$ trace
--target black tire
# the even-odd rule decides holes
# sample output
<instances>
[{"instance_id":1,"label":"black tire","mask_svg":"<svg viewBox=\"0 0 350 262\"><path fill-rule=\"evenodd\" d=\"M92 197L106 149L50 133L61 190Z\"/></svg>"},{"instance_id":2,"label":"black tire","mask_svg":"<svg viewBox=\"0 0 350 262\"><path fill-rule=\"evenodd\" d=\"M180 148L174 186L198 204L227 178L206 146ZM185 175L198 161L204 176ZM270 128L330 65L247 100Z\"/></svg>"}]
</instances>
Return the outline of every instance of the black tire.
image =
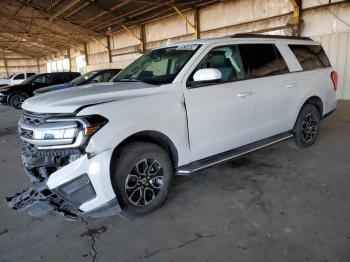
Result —
<instances>
[{"instance_id":1,"label":"black tire","mask_svg":"<svg viewBox=\"0 0 350 262\"><path fill-rule=\"evenodd\" d=\"M299 148L305 148L311 146L315 141L319 132L320 124L320 113L314 105L310 104L305 104L302 108L299 114L293 129L294 138L296 143Z\"/></svg>"},{"instance_id":2,"label":"black tire","mask_svg":"<svg viewBox=\"0 0 350 262\"><path fill-rule=\"evenodd\" d=\"M137 217L151 212L161 206L167 195L173 174L174 170L168 154L165 150L156 144L145 142L131 142L122 148L112 161L112 176L111 178L114 191L121 206L123 214L130 217Z\"/></svg>"},{"instance_id":3,"label":"black tire","mask_svg":"<svg viewBox=\"0 0 350 262\"><path fill-rule=\"evenodd\" d=\"M15 94L12 96L11 97L9 101L9 105L15 108L16 109L21 109L22 103L28 98L25 95L21 94Z\"/></svg>"}]
</instances>

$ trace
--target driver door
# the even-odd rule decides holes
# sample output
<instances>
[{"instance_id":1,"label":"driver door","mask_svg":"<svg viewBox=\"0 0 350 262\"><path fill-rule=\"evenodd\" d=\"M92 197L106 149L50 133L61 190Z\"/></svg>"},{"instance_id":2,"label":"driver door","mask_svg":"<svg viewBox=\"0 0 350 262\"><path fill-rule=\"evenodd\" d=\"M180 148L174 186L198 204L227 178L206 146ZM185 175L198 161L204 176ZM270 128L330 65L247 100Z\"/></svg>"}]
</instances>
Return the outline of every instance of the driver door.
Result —
<instances>
[{"instance_id":1,"label":"driver door","mask_svg":"<svg viewBox=\"0 0 350 262\"><path fill-rule=\"evenodd\" d=\"M254 117L255 105L253 89L251 86L247 86L243 80L245 76L244 70L237 46L229 46L217 47L211 50L199 64L189 77L188 86L185 92L185 96L188 119L188 123L191 152L191 161L195 161L239 147L250 143L254 141ZM197 70L206 68L215 68L219 70L222 76L220 81L216 83L201 84L191 83L193 80L193 75Z\"/></svg>"},{"instance_id":2,"label":"driver door","mask_svg":"<svg viewBox=\"0 0 350 262\"><path fill-rule=\"evenodd\" d=\"M42 74L35 78L31 83L31 92L33 92L38 89L43 87L47 87L48 86L53 85L54 81L53 80L52 75L48 74Z\"/></svg>"}]
</instances>

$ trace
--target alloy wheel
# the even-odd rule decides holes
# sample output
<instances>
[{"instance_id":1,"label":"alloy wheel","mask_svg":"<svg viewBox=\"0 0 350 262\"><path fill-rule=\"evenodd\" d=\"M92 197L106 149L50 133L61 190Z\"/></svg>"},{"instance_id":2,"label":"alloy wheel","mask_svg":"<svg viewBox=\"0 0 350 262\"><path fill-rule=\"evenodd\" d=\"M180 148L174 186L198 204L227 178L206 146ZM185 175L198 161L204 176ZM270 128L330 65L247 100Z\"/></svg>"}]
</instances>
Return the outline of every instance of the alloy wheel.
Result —
<instances>
[{"instance_id":1,"label":"alloy wheel","mask_svg":"<svg viewBox=\"0 0 350 262\"><path fill-rule=\"evenodd\" d=\"M14 98L12 103L14 107L19 109L25 100L25 98L21 96L16 97Z\"/></svg>"},{"instance_id":2,"label":"alloy wheel","mask_svg":"<svg viewBox=\"0 0 350 262\"><path fill-rule=\"evenodd\" d=\"M160 192L162 188L164 179L163 170L161 164L157 160L145 158L138 162L136 164L131 170L127 176L125 182L125 193L127 197L131 204L135 206L145 206L152 202Z\"/></svg>"},{"instance_id":3,"label":"alloy wheel","mask_svg":"<svg viewBox=\"0 0 350 262\"><path fill-rule=\"evenodd\" d=\"M318 127L318 123L316 115L312 113L308 113L304 118L302 124L302 137L304 141L309 142L314 139L315 135L316 137Z\"/></svg>"}]
</instances>

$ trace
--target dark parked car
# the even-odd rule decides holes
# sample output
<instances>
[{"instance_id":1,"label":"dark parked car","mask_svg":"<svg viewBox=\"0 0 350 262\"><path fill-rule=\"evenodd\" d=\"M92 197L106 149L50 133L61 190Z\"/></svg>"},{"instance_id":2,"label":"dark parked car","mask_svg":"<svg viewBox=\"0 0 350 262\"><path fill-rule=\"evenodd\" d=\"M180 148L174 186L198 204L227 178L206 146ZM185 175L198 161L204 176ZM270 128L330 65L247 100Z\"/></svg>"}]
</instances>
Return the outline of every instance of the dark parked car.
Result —
<instances>
[{"instance_id":1,"label":"dark parked car","mask_svg":"<svg viewBox=\"0 0 350 262\"><path fill-rule=\"evenodd\" d=\"M54 73L45 73L32 76L28 78L19 84L17 85L1 87L0 90L0 103L12 106L17 109L20 109L23 102L28 98L34 95L34 91L40 88L64 83L69 82L74 79L80 76L80 73L74 72L56 72Z\"/></svg>"},{"instance_id":2,"label":"dark parked car","mask_svg":"<svg viewBox=\"0 0 350 262\"><path fill-rule=\"evenodd\" d=\"M121 69L106 69L102 70L95 70L82 75L71 81L67 83L62 84L43 88L34 91L35 96L36 95L48 92L48 91L52 91L64 89L76 86L94 83L107 82L111 79L121 71Z\"/></svg>"}]
</instances>

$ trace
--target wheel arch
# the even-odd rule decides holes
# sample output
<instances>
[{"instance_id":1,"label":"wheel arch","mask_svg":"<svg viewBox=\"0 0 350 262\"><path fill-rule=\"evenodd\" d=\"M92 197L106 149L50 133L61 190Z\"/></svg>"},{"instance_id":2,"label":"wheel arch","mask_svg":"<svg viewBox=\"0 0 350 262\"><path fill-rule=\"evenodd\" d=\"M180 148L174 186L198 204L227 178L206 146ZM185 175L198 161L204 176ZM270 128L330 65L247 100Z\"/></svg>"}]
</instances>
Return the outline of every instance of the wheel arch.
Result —
<instances>
[{"instance_id":1,"label":"wheel arch","mask_svg":"<svg viewBox=\"0 0 350 262\"><path fill-rule=\"evenodd\" d=\"M315 106L318 111L320 115L321 120L323 118L323 114L324 106L322 99L318 96L312 96L308 98L304 103L301 108L306 104L310 104Z\"/></svg>"},{"instance_id":2,"label":"wheel arch","mask_svg":"<svg viewBox=\"0 0 350 262\"><path fill-rule=\"evenodd\" d=\"M294 123L293 126L293 130L294 130L296 122L299 116L302 109L306 104L310 104L315 106L318 111L320 115L320 119L324 118L323 117L323 115L324 105L322 99L318 96L316 95L312 95L314 96L310 96L304 100L304 101L299 108L295 117Z\"/></svg>"},{"instance_id":3,"label":"wheel arch","mask_svg":"<svg viewBox=\"0 0 350 262\"><path fill-rule=\"evenodd\" d=\"M158 131L151 130L147 130L145 131L141 131L129 136L120 142L114 149L112 155L112 161L119 154L121 149L127 144L131 142L139 141L140 142L148 142L156 144L163 148L169 155L171 159L174 169L177 167L179 159L178 152L177 148L173 142L169 137L162 133ZM111 161L110 168L111 174L113 173L113 169L114 167Z\"/></svg>"},{"instance_id":4,"label":"wheel arch","mask_svg":"<svg viewBox=\"0 0 350 262\"><path fill-rule=\"evenodd\" d=\"M13 96L17 94L19 94L23 95L27 98L29 98L29 95L24 92L19 91L16 91L12 92L12 93L8 95L7 100L7 104L10 105L10 101Z\"/></svg>"}]
</instances>

